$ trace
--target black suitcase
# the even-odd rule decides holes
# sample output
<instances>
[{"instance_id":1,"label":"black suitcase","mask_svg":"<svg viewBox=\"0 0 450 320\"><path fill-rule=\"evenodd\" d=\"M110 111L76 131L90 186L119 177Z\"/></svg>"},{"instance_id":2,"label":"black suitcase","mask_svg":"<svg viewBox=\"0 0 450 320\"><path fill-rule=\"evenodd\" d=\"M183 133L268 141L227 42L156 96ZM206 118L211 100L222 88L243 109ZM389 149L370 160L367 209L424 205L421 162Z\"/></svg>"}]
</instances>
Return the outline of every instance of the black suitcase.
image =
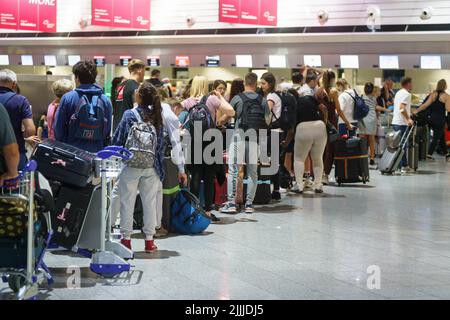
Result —
<instances>
[{"instance_id":1,"label":"black suitcase","mask_svg":"<svg viewBox=\"0 0 450 320\"><path fill-rule=\"evenodd\" d=\"M418 157L420 161L426 160L426 157L428 153L429 145L429 131L428 126L423 126L421 127L417 127L416 140L417 145L418 143Z\"/></svg>"},{"instance_id":2,"label":"black suitcase","mask_svg":"<svg viewBox=\"0 0 450 320\"><path fill-rule=\"evenodd\" d=\"M261 167L259 167L258 170L258 183L256 192L255 197L252 204L261 205L269 204L271 201L272 196L271 191L271 176L262 175L261 172ZM244 189L244 195L246 195L247 185L248 184L245 184Z\"/></svg>"},{"instance_id":3,"label":"black suitcase","mask_svg":"<svg viewBox=\"0 0 450 320\"><path fill-rule=\"evenodd\" d=\"M349 139L341 139L336 142L335 165L335 173L336 181L339 186L345 183L362 183L366 184L370 180L368 153L368 146L367 139L362 139L354 137Z\"/></svg>"},{"instance_id":4,"label":"black suitcase","mask_svg":"<svg viewBox=\"0 0 450 320\"><path fill-rule=\"evenodd\" d=\"M84 187L92 180L95 155L74 147L54 140L47 139L38 145L33 154L32 159L38 163L38 171L48 179L57 181L67 185L70 185L78 187Z\"/></svg>"},{"instance_id":5,"label":"black suitcase","mask_svg":"<svg viewBox=\"0 0 450 320\"><path fill-rule=\"evenodd\" d=\"M84 188L77 188L66 186L62 186L58 193L54 212L52 212L52 227L54 232L52 241L57 244L68 249L72 249L72 247L76 245L83 226L88 209L91 204L92 196L96 187L92 185L88 185Z\"/></svg>"}]
</instances>

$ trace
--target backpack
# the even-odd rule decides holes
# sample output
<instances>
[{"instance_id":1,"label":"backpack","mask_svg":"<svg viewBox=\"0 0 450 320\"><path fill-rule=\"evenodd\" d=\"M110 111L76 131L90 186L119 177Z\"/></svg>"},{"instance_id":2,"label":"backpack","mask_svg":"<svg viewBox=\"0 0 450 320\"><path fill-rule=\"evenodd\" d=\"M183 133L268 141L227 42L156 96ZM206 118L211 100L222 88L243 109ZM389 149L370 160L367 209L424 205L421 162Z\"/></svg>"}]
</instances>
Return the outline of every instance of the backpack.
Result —
<instances>
[{"instance_id":1,"label":"backpack","mask_svg":"<svg viewBox=\"0 0 450 320\"><path fill-rule=\"evenodd\" d=\"M105 105L100 96L93 96L91 103L85 95L81 95L79 102L75 112L72 116L70 122L70 127L73 132L74 130L73 136L78 139L90 141L102 141L109 135L105 131L107 127L107 119L105 115Z\"/></svg>"},{"instance_id":2,"label":"backpack","mask_svg":"<svg viewBox=\"0 0 450 320\"><path fill-rule=\"evenodd\" d=\"M276 94L280 97L282 104L280 117L278 119L275 115L272 110L272 115L275 120L271 125L271 129L277 129L281 128L284 132L294 128L296 124L297 108L297 100L294 95L287 92L282 92Z\"/></svg>"},{"instance_id":3,"label":"backpack","mask_svg":"<svg viewBox=\"0 0 450 320\"><path fill-rule=\"evenodd\" d=\"M129 131L125 146L129 150L133 153L133 157L127 162L128 166L133 168L146 169L154 167L157 142L157 135L155 127L151 124L143 121L137 109L131 109L138 121L133 124Z\"/></svg>"},{"instance_id":4,"label":"backpack","mask_svg":"<svg viewBox=\"0 0 450 320\"><path fill-rule=\"evenodd\" d=\"M194 137L194 131L196 123L201 123L202 134L206 132L206 131L210 129L215 128L215 122L206 104L207 100L208 100L209 96L204 96L201 101L191 108L188 115L185 126L189 131L192 137Z\"/></svg>"},{"instance_id":5,"label":"backpack","mask_svg":"<svg viewBox=\"0 0 450 320\"><path fill-rule=\"evenodd\" d=\"M239 94L239 95L243 102L243 108L239 120L240 120L239 127L245 131L251 129L259 130L262 129L268 129L265 117L265 111L263 105L262 107L263 99L259 94L257 99L251 99L244 93Z\"/></svg>"},{"instance_id":6,"label":"backpack","mask_svg":"<svg viewBox=\"0 0 450 320\"><path fill-rule=\"evenodd\" d=\"M207 217L197 197L185 189L181 189L171 207L171 224L174 230L178 233L188 235L200 234L208 228L211 222L211 219Z\"/></svg>"},{"instance_id":7,"label":"backpack","mask_svg":"<svg viewBox=\"0 0 450 320\"><path fill-rule=\"evenodd\" d=\"M354 101L354 109L353 118L356 120L361 120L365 118L368 114L370 110L370 109L366 104L363 98L354 90L355 97L354 95L354 97L349 93L347 92L352 98Z\"/></svg>"}]
</instances>

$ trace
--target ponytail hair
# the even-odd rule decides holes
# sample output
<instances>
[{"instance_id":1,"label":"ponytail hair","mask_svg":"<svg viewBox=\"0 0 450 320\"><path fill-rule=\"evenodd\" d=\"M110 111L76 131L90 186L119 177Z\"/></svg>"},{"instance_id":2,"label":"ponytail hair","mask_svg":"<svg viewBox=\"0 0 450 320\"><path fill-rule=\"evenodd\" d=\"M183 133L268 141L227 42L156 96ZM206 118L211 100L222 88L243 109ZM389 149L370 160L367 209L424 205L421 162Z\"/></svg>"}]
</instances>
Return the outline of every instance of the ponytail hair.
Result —
<instances>
[{"instance_id":1,"label":"ponytail hair","mask_svg":"<svg viewBox=\"0 0 450 320\"><path fill-rule=\"evenodd\" d=\"M158 131L163 127L162 112L161 100L156 88L149 82L145 81L145 82L141 84L138 90L138 94L142 101L141 106L144 107L143 117L143 121L146 122L152 123Z\"/></svg>"},{"instance_id":2,"label":"ponytail hair","mask_svg":"<svg viewBox=\"0 0 450 320\"><path fill-rule=\"evenodd\" d=\"M331 88L332 87L331 82L336 79L336 76L334 72L330 70L328 70L324 72L322 79L322 86L328 93Z\"/></svg>"}]
</instances>

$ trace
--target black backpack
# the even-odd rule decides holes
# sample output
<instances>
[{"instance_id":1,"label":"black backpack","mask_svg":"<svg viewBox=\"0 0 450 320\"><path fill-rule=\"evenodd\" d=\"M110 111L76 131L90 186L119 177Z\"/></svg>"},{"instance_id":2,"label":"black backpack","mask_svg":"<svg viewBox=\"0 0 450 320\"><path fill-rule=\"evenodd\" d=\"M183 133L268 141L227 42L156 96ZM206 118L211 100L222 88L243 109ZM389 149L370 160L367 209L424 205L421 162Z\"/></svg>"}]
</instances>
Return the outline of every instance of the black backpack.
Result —
<instances>
[{"instance_id":1,"label":"black backpack","mask_svg":"<svg viewBox=\"0 0 450 320\"><path fill-rule=\"evenodd\" d=\"M194 129L196 123L201 123L202 134L206 132L207 130L215 128L215 122L206 104L208 96L204 96L201 101L189 110L189 113L186 127L189 131L192 137L194 136Z\"/></svg>"},{"instance_id":2,"label":"black backpack","mask_svg":"<svg viewBox=\"0 0 450 320\"><path fill-rule=\"evenodd\" d=\"M284 131L288 131L296 126L297 106L297 100L294 95L293 95L288 92L277 92L277 94L280 98L282 103L282 107L280 117L277 119L275 115L272 110L272 115L275 120L271 125L271 129L277 129L281 128Z\"/></svg>"},{"instance_id":3,"label":"black backpack","mask_svg":"<svg viewBox=\"0 0 450 320\"><path fill-rule=\"evenodd\" d=\"M243 102L243 108L240 116L238 120L240 120L239 124L239 128L245 131L250 129L259 130L264 129L268 129L265 116L265 111L263 105L263 99L261 95L254 99L249 98L244 92L239 95Z\"/></svg>"}]
</instances>

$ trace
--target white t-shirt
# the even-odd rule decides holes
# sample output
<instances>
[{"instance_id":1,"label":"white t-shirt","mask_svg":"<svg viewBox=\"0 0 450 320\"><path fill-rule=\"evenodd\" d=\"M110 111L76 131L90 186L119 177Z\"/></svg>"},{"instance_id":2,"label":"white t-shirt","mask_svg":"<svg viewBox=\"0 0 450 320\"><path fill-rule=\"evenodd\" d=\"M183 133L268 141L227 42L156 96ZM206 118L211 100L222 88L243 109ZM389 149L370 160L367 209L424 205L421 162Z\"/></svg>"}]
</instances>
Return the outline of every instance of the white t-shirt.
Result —
<instances>
[{"instance_id":1,"label":"white t-shirt","mask_svg":"<svg viewBox=\"0 0 450 320\"><path fill-rule=\"evenodd\" d=\"M353 123L358 122L353 119L354 114L354 103L355 105L354 99L355 95L354 90L347 90L343 92L342 92L339 97L339 101L340 107L345 116L350 123ZM341 124L345 124L344 120L339 117L338 123Z\"/></svg>"},{"instance_id":2,"label":"white t-shirt","mask_svg":"<svg viewBox=\"0 0 450 320\"><path fill-rule=\"evenodd\" d=\"M394 109L392 125L408 125L403 115L402 114L403 109L401 109L403 104L407 105L406 106L406 110L409 116L411 115L411 104L412 96L410 92L409 93L406 89L402 89L395 94L394 105Z\"/></svg>"},{"instance_id":3,"label":"white t-shirt","mask_svg":"<svg viewBox=\"0 0 450 320\"><path fill-rule=\"evenodd\" d=\"M315 95L315 90L311 88L308 84L304 84L299 90L299 95L302 96L311 96Z\"/></svg>"},{"instance_id":4,"label":"white t-shirt","mask_svg":"<svg viewBox=\"0 0 450 320\"><path fill-rule=\"evenodd\" d=\"M282 109L282 101L278 94L274 93L270 93L266 98L268 102L271 101L274 103L272 110L272 122L273 122L280 118ZM275 129L274 131L278 131L280 132L283 130L279 129Z\"/></svg>"}]
</instances>

